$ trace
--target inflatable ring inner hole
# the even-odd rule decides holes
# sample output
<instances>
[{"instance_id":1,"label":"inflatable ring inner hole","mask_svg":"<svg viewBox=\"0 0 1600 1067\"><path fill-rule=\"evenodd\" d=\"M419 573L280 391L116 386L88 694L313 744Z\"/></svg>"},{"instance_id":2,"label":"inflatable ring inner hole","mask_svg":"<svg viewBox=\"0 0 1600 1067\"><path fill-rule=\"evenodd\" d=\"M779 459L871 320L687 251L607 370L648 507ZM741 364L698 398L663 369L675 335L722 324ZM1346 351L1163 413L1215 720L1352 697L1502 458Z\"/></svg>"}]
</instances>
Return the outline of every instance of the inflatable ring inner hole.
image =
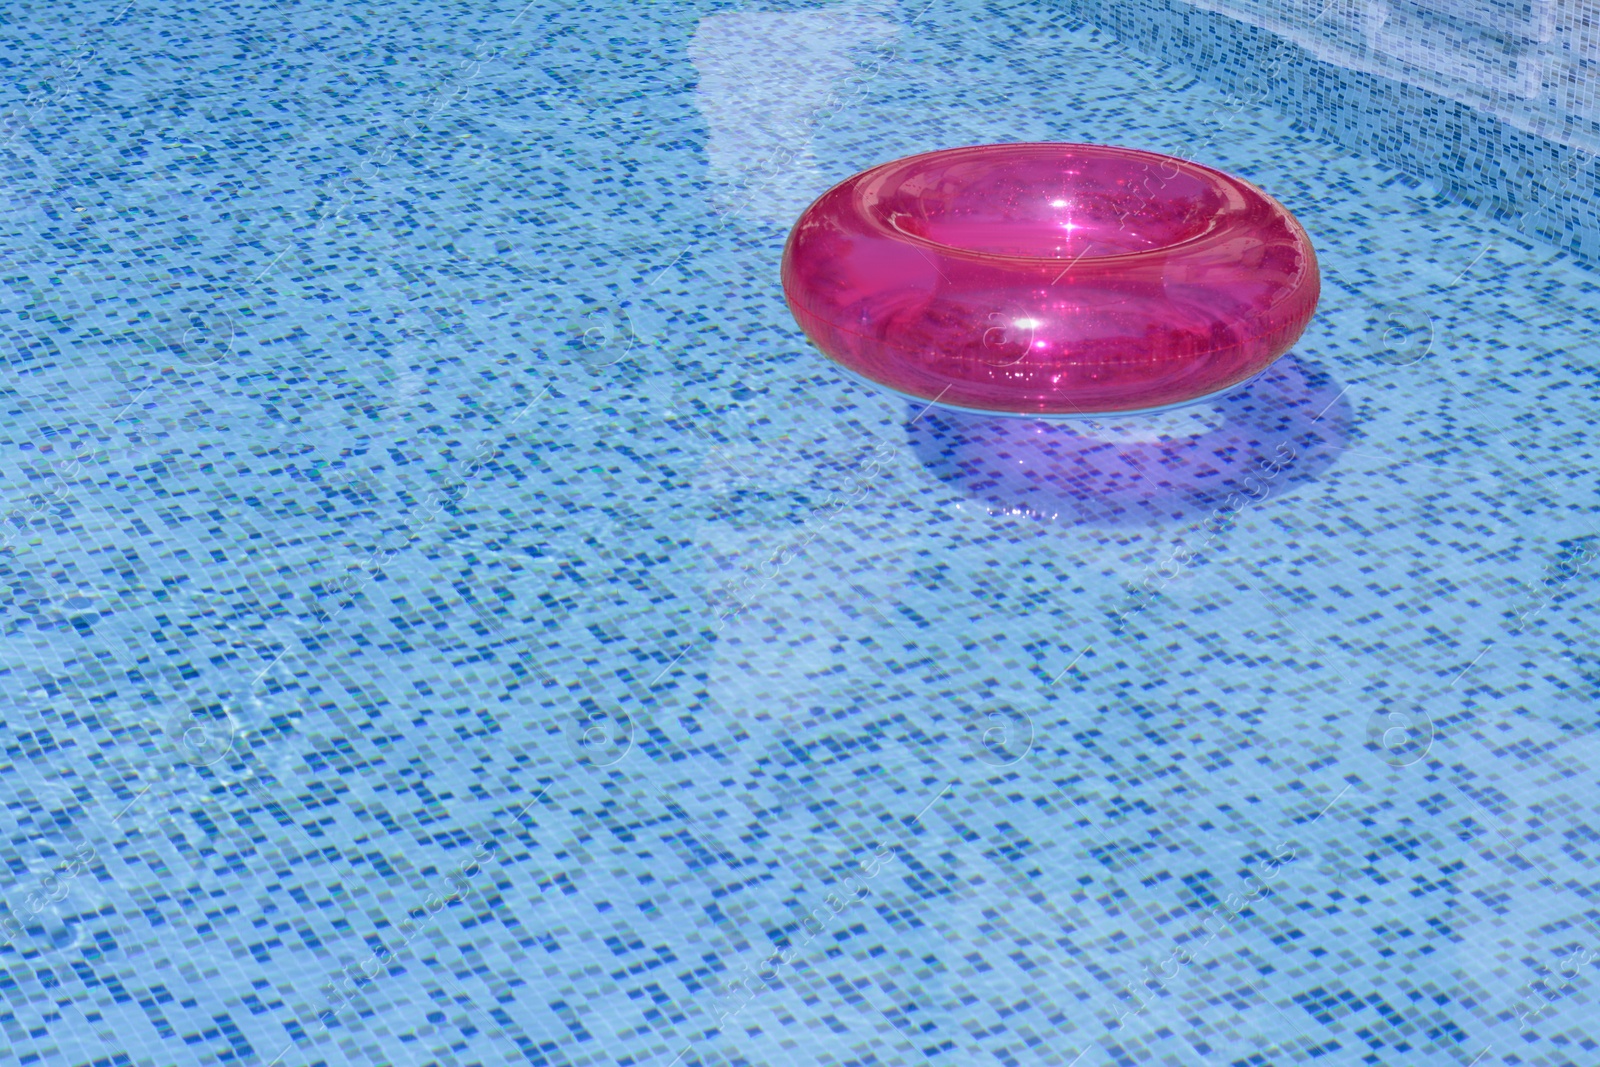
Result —
<instances>
[{"instance_id":1,"label":"inflatable ring inner hole","mask_svg":"<svg viewBox=\"0 0 1600 1067\"><path fill-rule=\"evenodd\" d=\"M932 172L888 175L878 188L864 190L863 207L883 224L907 236L954 251L1020 258L1079 260L1165 249L1209 233L1226 200L1213 184L1176 166L1153 165L1131 172L1122 159L1088 157L1063 167L1058 153L1040 153L1016 159L1002 171L982 159L959 160Z\"/></svg>"}]
</instances>

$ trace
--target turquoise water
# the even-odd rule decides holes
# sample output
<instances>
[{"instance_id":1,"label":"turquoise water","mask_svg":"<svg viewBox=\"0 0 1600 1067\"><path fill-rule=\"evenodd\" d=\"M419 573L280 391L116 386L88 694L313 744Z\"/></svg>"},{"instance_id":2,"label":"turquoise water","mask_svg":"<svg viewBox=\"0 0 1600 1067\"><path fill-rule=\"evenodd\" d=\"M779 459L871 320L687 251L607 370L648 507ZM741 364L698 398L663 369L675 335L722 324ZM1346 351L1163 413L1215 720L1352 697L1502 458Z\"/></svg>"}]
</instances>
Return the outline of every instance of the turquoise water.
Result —
<instances>
[{"instance_id":1,"label":"turquoise water","mask_svg":"<svg viewBox=\"0 0 1600 1067\"><path fill-rule=\"evenodd\" d=\"M1596 868L1596 290L1593 270L1528 238L1537 217L1488 220L1371 161L1293 131L1258 97L1231 98L1035 3L832 7L691 5L43 7L8 15L4 177L3 642L3 1059L24 1063L246 1064L1581 1064L1595 1062ZM845 378L805 343L783 305L776 272L787 225L828 184L884 159L947 145L1029 139L1110 142L1186 155L1255 180L1300 216L1325 268L1322 309L1296 350L1244 394L1149 418L1055 427L923 409ZM1293 56L1262 56L1270 80Z\"/></svg>"}]
</instances>

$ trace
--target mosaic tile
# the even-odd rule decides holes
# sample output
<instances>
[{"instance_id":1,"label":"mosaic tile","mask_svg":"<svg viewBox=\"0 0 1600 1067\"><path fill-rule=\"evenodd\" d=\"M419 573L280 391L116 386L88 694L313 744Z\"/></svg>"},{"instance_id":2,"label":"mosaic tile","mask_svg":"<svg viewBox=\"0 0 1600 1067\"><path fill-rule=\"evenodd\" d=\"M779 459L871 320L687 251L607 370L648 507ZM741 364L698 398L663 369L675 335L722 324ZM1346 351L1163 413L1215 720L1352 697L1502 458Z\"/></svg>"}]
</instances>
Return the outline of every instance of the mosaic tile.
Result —
<instances>
[{"instance_id":1,"label":"mosaic tile","mask_svg":"<svg viewBox=\"0 0 1600 1067\"><path fill-rule=\"evenodd\" d=\"M1225 90L1224 101L1205 113L1225 117L1260 108L1277 109L1297 125L1429 181L1442 196L1474 205L1522 238L1553 244L1592 261L1600 249L1600 176L1594 164L1600 149L1600 40L1594 0L1545 0L1516 4L1416 0L1270 4L1247 0L1149 0L1112 4L1091 0L1060 0L1061 9L1115 36L1142 54L1204 77Z\"/></svg>"},{"instance_id":2,"label":"mosaic tile","mask_svg":"<svg viewBox=\"0 0 1600 1067\"><path fill-rule=\"evenodd\" d=\"M1274 45L1201 9L986 3L429 5L401 1L329 7L65 5L7 13L0 281L0 701L0 1057L58 1064L1173 1064L1586 1064L1594 1059L1597 686L1594 276L1585 259L1588 193L1575 183L1523 226L1563 158L1420 90L1387 95L1354 141L1324 97L1381 81L1284 50L1301 102L1249 100L1216 67L1262 71ZM1260 183L1303 219L1325 268L1324 304L1296 350L1240 394L1161 417L1045 425L919 409L845 379L803 342L776 283L787 219L829 184L885 158L952 144L1032 138L1120 143L1191 155ZM1481 4L1467 23L1500 34L1514 11ZM1224 42L1210 59L1178 43Z\"/></svg>"}]
</instances>

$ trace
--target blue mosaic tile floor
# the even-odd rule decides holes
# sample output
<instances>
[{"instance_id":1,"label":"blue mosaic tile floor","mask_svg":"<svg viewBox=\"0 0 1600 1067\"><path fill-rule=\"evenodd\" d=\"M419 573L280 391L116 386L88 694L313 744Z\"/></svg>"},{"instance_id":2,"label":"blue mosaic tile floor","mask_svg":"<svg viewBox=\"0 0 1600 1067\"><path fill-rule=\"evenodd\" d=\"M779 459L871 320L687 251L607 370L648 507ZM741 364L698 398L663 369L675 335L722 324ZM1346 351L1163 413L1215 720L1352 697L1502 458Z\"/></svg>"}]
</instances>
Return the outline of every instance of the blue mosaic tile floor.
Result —
<instances>
[{"instance_id":1,"label":"blue mosaic tile floor","mask_svg":"<svg viewBox=\"0 0 1600 1067\"><path fill-rule=\"evenodd\" d=\"M32 1064L1208 1064L1596 1064L1600 968L1599 647L1595 274L1523 234L1530 219L1491 222L1032 2L837 7L535 3L525 7L57 4L4 14L7 116L0 161L3 538L0 542L1 846L0 1061ZM941 145L1015 139L1106 141L1186 154L1260 182L1302 218L1325 264L1325 302L1298 348L1247 391L1208 406L1122 423L1047 426L920 410L846 380L806 346L783 306L776 275L785 225L824 186L874 162Z\"/></svg>"}]
</instances>

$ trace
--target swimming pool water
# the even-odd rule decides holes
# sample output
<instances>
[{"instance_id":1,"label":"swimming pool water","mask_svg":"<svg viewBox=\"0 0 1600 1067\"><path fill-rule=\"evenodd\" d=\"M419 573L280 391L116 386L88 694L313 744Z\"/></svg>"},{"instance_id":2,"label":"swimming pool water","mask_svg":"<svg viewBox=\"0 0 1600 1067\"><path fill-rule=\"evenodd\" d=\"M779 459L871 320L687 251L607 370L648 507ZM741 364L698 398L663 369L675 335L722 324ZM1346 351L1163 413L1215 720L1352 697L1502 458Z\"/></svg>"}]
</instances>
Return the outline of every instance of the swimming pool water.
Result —
<instances>
[{"instance_id":1,"label":"swimming pool water","mask_svg":"<svg viewBox=\"0 0 1600 1067\"><path fill-rule=\"evenodd\" d=\"M1596 283L1593 268L1531 238L1537 218L1492 220L1076 22L1048 3L556 4L464 5L43 5L9 13L0 196L3 462L0 1057L19 1063L244 1064L1593 1064L1599 947L1597 817ZM1245 393L1154 418L1052 426L917 408L846 379L803 342L777 286L785 228L822 188L878 161L949 145L1008 140L1104 141L1184 155L1258 182L1307 226L1325 271L1322 308L1297 348Z\"/></svg>"}]
</instances>

